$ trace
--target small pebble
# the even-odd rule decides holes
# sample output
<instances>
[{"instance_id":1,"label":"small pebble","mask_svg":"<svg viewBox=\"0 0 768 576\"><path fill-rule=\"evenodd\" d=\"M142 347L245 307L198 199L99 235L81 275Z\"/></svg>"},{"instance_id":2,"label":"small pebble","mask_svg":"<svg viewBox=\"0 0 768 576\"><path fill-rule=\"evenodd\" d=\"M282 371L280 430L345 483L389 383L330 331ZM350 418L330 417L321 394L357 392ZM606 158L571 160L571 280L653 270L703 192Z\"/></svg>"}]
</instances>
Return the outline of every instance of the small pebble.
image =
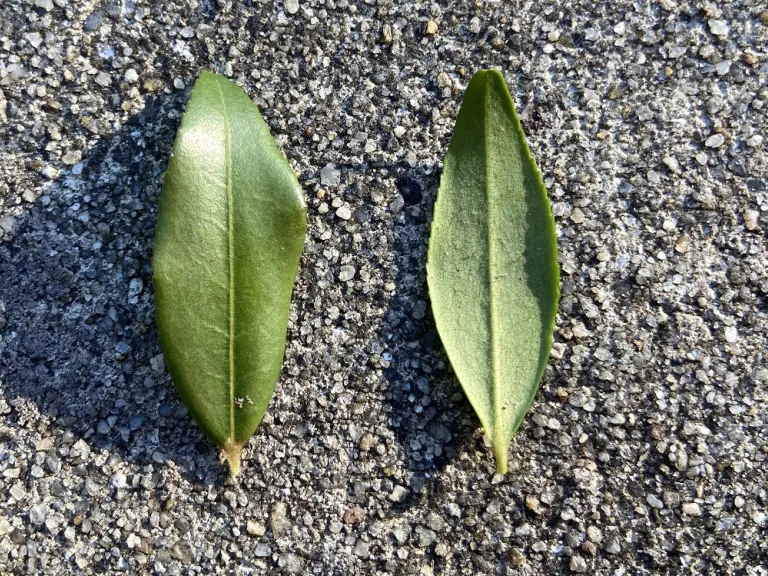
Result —
<instances>
[{"instance_id":1,"label":"small pebble","mask_svg":"<svg viewBox=\"0 0 768 576\"><path fill-rule=\"evenodd\" d=\"M352 213L349 207L345 204L338 208L335 213L337 217L345 221L351 219Z\"/></svg>"},{"instance_id":2,"label":"small pebble","mask_svg":"<svg viewBox=\"0 0 768 576\"><path fill-rule=\"evenodd\" d=\"M399 213L403 208L405 206L405 202L402 196L398 195L390 204L390 210L395 214Z\"/></svg>"},{"instance_id":3,"label":"small pebble","mask_svg":"<svg viewBox=\"0 0 768 576\"><path fill-rule=\"evenodd\" d=\"M582 557L578 556L572 556L569 565L570 571L577 573L583 573L587 571L587 563Z\"/></svg>"},{"instance_id":4,"label":"small pebble","mask_svg":"<svg viewBox=\"0 0 768 576\"><path fill-rule=\"evenodd\" d=\"M263 524L254 520L247 520L246 527L246 533L251 536L258 537L262 537L265 533L265 528Z\"/></svg>"},{"instance_id":5,"label":"small pebble","mask_svg":"<svg viewBox=\"0 0 768 576\"><path fill-rule=\"evenodd\" d=\"M510 561L513 567L520 567L526 565L527 559L524 554L521 550L517 548L513 548L510 552Z\"/></svg>"},{"instance_id":6,"label":"small pebble","mask_svg":"<svg viewBox=\"0 0 768 576\"><path fill-rule=\"evenodd\" d=\"M330 163L323 167L320 173L320 177L321 185L327 187L334 187L340 184L341 171L337 170L333 163Z\"/></svg>"},{"instance_id":7,"label":"small pebble","mask_svg":"<svg viewBox=\"0 0 768 576\"><path fill-rule=\"evenodd\" d=\"M339 280L343 282L349 281L353 279L356 271L354 267L347 265L341 267L339 274Z\"/></svg>"},{"instance_id":8,"label":"small pebble","mask_svg":"<svg viewBox=\"0 0 768 576\"><path fill-rule=\"evenodd\" d=\"M528 495L525 499L525 504L527 509L535 514L540 514L541 512L539 501L539 499L532 495Z\"/></svg>"},{"instance_id":9,"label":"small pebble","mask_svg":"<svg viewBox=\"0 0 768 576\"><path fill-rule=\"evenodd\" d=\"M610 538L606 543L605 547L605 551L607 554L616 555L621 553L621 547L618 540L614 538Z\"/></svg>"},{"instance_id":10,"label":"small pebble","mask_svg":"<svg viewBox=\"0 0 768 576\"><path fill-rule=\"evenodd\" d=\"M99 29L101 25L103 20L104 14L101 10L96 10L90 14L86 19L84 25L84 30L87 32L93 32Z\"/></svg>"},{"instance_id":11,"label":"small pebble","mask_svg":"<svg viewBox=\"0 0 768 576\"><path fill-rule=\"evenodd\" d=\"M675 244L675 251L681 254L684 254L688 252L690 248L690 238L685 235L679 237Z\"/></svg>"},{"instance_id":12,"label":"small pebble","mask_svg":"<svg viewBox=\"0 0 768 576\"><path fill-rule=\"evenodd\" d=\"M30 507L29 514L29 520L34 524L39 526L45 523L47 515L47 511L44 507L37 505Z\"/></svg>"},{"instance_id":13,"label":"small pebble","mask_svg":"<svg viewBox=\"0 0 768 576\"><path fill-rule=\"evenodd\" d=\"M291 527L291 523L287 516L287 508L285 504L281 502L278 502L273 505L270 512L270 524L274 538L281 538L287 535Z\"/></svg>"},{"instance_id":14,"label":"small pebble","mask_svg":"<svg viewBox=\"0 0 768 576\"><path fill-rule=\"evenodd\" d=\"M432 530L419 526L417 526L415 530L416 538L416 545L421 548L425 548L435 543L437 539L436 533Z\"/></svg>"},{"instance_id":15,"label":"small pebble","mask_svg":"<svg viewBox=\"0 0 768 576\"><path fill-rule=\"evenodd\" d=\"M366 513L361 507L355 506L356 507L348 508L345 512L343 518L344 523L349 524L358 524L364 521L366 517Z\"/></svg>"},{"instance_id":16,"label":"small pebble","mask_svg":"<svg viewBox=\"0 0 768 576\"><path fill-rule=\"evenodd\" d=\"M702 512L700 507L698 503L689 502L683 504L682 509L683 513L690 516L701 516Z\"/></svg>"},{"instance_id":17,"label":"small pebble","mask_svg":"<svg viewBox=\"0 0 768 576\"><path fill-rule=\"evenodd\" d=\"M370 548L369 544L361 539L358 539L355 544L353 550L353 554L361 558L368 558Z\"/></svg>"},{"instance_id":18,"label":"small pebble","mask_svg":"<svg viewBox=\"0 0 768 576\"><path fill-rule=\"evenodd\" d=\"M109 87L112 82L111 78L109 74L105 72L98 72L95 77L95 82L103 87Z\"/></svg>"},{"instance_id":19,"label":"small pebble","mask_svg":"<svg viewBox=\"0 0 768 576\"><path fill-rule=\"evenodd\" d=\"M759 215L758 211L750 209L744 209L743 216L746 230L755 231L758 227L758 221Z\"/></svg>"},{"instance_id":20,"label":"small pebble","mask_svg":"<svg viewBox=\"0 0 768 576\"><path fill-rule=\"evenodd\" d=\"M725 141L724 135L717 133L707 138L705 142L705 146L712 148L717 148L723 145Z\"/></svg>"},{"instance_id":21,"label":"small pebble","mask_svg":"<svg viewBox=\"0 0 768 576\"><path fill-rule=\"evenodd\" d=\"M54 180L58 176L59 172L55 167L50 166L46 166L42 171L42 175L49 180Z\"/></svg>"},{"instance_id":22,"label":"small pebble","mask_svg":"<svg viewBox=\"0 0 768 576\"><path fill-rule=\"evenodd\" d=\"M407 489L400 485L396 485L388 497L391 502L400 502L404 501L407 495Z\"/></svg>"},{"instance_id":23,"label":"small pebble","mask_svg":"<svg viewBox=\"0 0 768 576\"><path fill-rule=\"evenodd\" d=\"M710 32L716 36L728 36L729 29L725 21L717 19L710 19L708 22Z\"/></svg>"},{"instance_id":24,"label":"small pebble","mask_svg":"<svg viewBox=\"0 0 768 576\"><path fill-rule=\"evenodd\" d=\"M646 499L647 503L653 508L660 509L664 508L664 504L663 501L653 494L649 494Z\"/></svg>"},{"instance_id":25,"label":"small pebble","mask_svg":"<svg viewBox=\"0 0 768 576\"><path fill-rule=\"evenodd\" d=\"M675 173L680 173L680 167L678 162L676 158L672 156L668 156L663 159L663 163L669 168L669 170Z\"/></svg>"}]
</instances>

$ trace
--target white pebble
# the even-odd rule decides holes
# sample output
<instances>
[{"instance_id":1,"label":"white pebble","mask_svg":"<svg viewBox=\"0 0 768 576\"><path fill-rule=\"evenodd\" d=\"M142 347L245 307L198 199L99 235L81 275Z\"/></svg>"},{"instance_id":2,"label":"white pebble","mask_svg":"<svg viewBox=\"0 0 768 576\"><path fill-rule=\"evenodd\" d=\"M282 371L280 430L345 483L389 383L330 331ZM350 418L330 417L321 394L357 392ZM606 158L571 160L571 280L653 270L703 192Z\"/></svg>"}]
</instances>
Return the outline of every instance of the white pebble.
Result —
<instances>
[{"instance_id":1,"label":"white pebble","mask_svg":"<svg viewBox=\"0 0 768 576\"><path fill-rule=\"evenodd\" d=\"M99 72L94 79L96 83L103 87L109 87L111 84L111 79L109 74L105 72Z\"/></svg>"},{"instance_id":2,"label":"white pebble","mask_svg":"<svg viewBox=\"0 0 768 576\"><path fill-rule=\"evenodd\" d=\"M58 175L58 171L55 167L49 166L47 166L42 170L42 174L46 179L51 180L55 179Z\"/></svg>"},{"instance_id":3,"label":"white pebble","mask_svg":"<svg viewBox=\"0 0 768 576\"><path fill-rule=\"evenodd\" d=\"M743 216L746 228L751 231L756 229L758 225L758 219L759 215L757 210L749 209L744 209Z\"/></svg>"},{"instance_id":4,"label":"white pebble","mask_svg":"<svg viewBox=\"0 0 768 576\"><path fill-rule=\"evenodd\" d=\"M656 496L652 494L648 494L646 501L653 508L660 509L664 508L663 502Z\"/></svg>"},{"instance_id":5,"label":"white pebble","mask_svg":"<svg viewBox=\"0 0 768 576\"><path fill-rule=\"evenodd\" d=\"M683 503L682 510L684 514L692 516L701 516L702 512L699 504L695 503Z\"/></svg>"},{"instance_id":6,"label":"white pebble","mask_svg":"<svg viewBox=\"0 0 768 576\"><path fill-rule=\"evenodd\" d=\"M343 220L348 220L351 218L352 214L350 209L346 204L336 210L336 216Z\"/></svg>"},{"instance_id":7,"label":"white pebble","mask_svg":"<svg viewBox=\"0 0 768 576\"><path fill-rule=\"evenodd\" d=\"M715 19L711 19L708 21L710 32L717 36L725 36L729 33L729 28L724 20Z\"/></svg>"},{"instance_id":8,"label":"white pebble","mask_svg":"<svg viewBox=\"0 0 768 576\"><path fill-rule=\"evenodd\" d=\"M125 474L116 474L111 477L110 482L111 486L116 489L125 488L127 485L127 478Z\"/></svg>"},{"instance_id":9,"label":"white pebble","mask_svg":"<svg viewBox=\"0 0 768 576\"><path fill-rule=\"evenodd\" d=\"M355 268L349 265L345 265L341 267L339 275L339 280L343 282L349 281L353 279L355 274Z\"/></svg>"},{"instance_id":10,"label":"white pebble","mask_svg":"<svg viewBox=\"0 0 768 576\"><path fill-rule=\"evenodd\" d=\"M129 549L133 549L141 545L141 541L140 537L132 533L126 538L126 544Z\"/></svg>"},{"instance_id":11,"label":"white pebble","mask_svg":"<svg viewBox=\"0 0 768 576\"><path fill-rule=\"evenodd\" d=\"M705 146L712 148L717 148L721 146L725 141L725 137L721 134L717 133L707 138L705 142Z\"/></svg>"},{"instance_id":12,"label":"white pebble","mask_svg":"<svg viewBox=\"0 0 768 576\"><path fill-rule=\"evenodd\" d=\"M724 334L726 342L731 343L736 343L739 339L739 335L737 329L731 326L726 328Z\"/></svg>"},{"instance_id":13,"label":"white pebble","mask_svg":"<svg viewBox=\"0 0 768 576\"><path fill-rule=\"evenodd\" d=\"M723 76L729 73L731 66L732 62L729 60L724 60L716 64L715 68L718 75Z\"/></svg>"},{"instance_id":14,"label":"white pebble","mask_svg":"<svg viewBox=\"0 0 768 576\"><path fill-rule=\"evenodd\" d=\"M668 156L663 159L663 163L674 173L680 173L680 167L678 161L674 156Z\"/></svg>"}]
</instances>

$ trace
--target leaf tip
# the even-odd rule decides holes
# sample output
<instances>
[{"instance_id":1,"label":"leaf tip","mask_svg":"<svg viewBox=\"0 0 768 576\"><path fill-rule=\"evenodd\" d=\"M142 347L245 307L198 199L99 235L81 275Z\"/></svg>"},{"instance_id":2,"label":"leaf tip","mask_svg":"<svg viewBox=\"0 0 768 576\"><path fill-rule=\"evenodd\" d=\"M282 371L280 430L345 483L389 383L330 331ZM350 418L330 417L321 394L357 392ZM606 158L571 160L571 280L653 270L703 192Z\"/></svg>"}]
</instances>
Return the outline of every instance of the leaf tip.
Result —
<instances>
[{"instance_id":1,"label":"leaf tip","mask_svg":"<svg viewBox=\"0 0 768 576\"><path fill-rule=\"evenodd\" d=\"M488 83L492 81L499 81L506 86L506 82L502 73L499 69L493 68L487 69L480 69L476 71L473 75L471 80L475 80L477 82L481 82Z\"/></svg>"}]
</instances>

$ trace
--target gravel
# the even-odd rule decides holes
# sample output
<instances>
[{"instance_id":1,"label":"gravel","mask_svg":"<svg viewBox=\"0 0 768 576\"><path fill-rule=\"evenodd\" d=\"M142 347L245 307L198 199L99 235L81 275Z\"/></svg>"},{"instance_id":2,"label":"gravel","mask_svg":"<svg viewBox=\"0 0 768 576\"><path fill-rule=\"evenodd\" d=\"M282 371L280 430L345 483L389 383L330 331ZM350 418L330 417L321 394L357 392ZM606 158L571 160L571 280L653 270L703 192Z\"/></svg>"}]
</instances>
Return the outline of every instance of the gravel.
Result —
<instances>
[{"instance_id":1,"label":"gravel","mask_svg":"<svg viewBox=\"0 0 768 576\"><path fill-rule=\"evenodd\" d=\"M768 486L766 405L768 330L766 135L768 11L755 0L724 2L448 2L321 0L153 2L148 0L2 0L0 9L0 436L0 574L150 573L155 574L551 574L765 573ZM242 474L233 481L180 402L164 366L154 323L151 263L155 210L170 149L189 90L203 67L235 79L253 97L307 192L310 227L293 303L284 371L265 421L245 451ZM497 477L490 448L450 369L430 314L425 279L427 239L440 170L462 94L474 70L482 66L503 69L552 201L559 237L562 295L552 356L535 402L510 449L510 473Z\"/></svg>"}]
</instances>

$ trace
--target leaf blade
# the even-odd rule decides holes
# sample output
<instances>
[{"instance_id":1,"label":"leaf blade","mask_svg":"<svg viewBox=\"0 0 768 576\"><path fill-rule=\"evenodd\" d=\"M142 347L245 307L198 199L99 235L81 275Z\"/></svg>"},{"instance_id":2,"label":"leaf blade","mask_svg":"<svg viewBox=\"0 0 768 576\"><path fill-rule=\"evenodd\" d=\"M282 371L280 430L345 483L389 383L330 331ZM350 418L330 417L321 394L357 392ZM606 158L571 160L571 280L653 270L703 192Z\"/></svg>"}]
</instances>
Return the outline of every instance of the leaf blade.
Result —
<instances>
[{"instance_id":1,"label":"leaf blade","mask_svg":"<svg viewBox=\"0 0 768 576\"><path fill-rule=\"evenodd\" d=\"M435 323L457 377L493 444L499 471L506 470L506 452L508 444L533 399L548 358L558 298L559 275L553 219L541 177L528 148L502 75L495 71L479 71L467 88L447 155L434 212L427 265L427 276Z\"/></svg>"},{"instance_id":2,"label":"leaf blade","mask_svg":"<svg viewBox=\"0 0 768 576\"><path fill-rule=\"evenodd\" d=\"M204 71L192 91L168 168L159 207L155 241L154 268L158 331L170 374L191 415L210 439L222 448L235 473L240 447L251 437L262 418L274 390L282 364L292 288L306 232L306 208L298 181L274 142L255 105L238 86L224 78Z\"/></svg>"}]
</instances>

